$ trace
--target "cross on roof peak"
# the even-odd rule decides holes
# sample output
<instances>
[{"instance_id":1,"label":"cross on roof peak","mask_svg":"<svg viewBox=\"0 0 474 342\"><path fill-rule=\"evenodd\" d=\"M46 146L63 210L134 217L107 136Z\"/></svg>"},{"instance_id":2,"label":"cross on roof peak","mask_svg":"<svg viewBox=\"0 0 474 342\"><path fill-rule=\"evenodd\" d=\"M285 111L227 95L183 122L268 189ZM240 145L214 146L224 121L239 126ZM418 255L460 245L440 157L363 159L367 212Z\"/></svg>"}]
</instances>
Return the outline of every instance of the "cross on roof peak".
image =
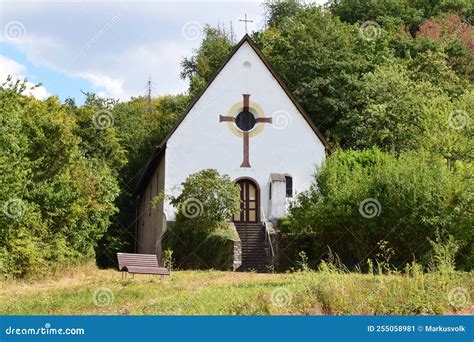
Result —
<instances>
[{"instance_id":1,"label":"cross on roof peak","mask_svg":"<svg viewBox=\"0 0 474 342\"><path fill-rule=\"evenodd\" d=\"M248 20L247 18L247 14L245 13L244 19L239 19L240 22L244 22L245 24L245 33L248 34L248 30L247 25L248 22L253 22L253 20Z\"/></svg>"}]
</instances>

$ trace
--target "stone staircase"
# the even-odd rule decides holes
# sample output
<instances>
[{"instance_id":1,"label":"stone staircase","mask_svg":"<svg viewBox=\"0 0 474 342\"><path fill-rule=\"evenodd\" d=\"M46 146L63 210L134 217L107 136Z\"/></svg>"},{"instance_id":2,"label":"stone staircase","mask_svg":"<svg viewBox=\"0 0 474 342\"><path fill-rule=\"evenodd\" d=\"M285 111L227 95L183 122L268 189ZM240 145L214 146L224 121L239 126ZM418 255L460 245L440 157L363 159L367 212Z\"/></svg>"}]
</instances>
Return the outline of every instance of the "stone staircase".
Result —
<instances>
[{"instance_id":1,"label":"stone staircase","mask_svg":"<svg viewBox=\"0 0 474 342\"><path fill-rule=\"evenodd\" d=\"M271 262L265 241L265 228L263 224L259 223L244 223L234 222L242 244L242 264L236 271L255 271L261 273L267 272Z\"/></svg>"}]
</instances>

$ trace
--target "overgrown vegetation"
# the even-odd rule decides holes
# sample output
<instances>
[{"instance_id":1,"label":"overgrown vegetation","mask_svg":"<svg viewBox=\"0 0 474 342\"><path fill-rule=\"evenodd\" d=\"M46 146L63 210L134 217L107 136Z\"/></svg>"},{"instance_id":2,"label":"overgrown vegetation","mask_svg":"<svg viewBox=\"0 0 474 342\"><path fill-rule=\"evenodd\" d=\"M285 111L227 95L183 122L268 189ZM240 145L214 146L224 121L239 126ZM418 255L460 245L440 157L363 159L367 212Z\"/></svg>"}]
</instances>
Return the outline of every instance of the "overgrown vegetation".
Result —
<instances>
[{"instance_id":1,"label":"overgrown vegetation","mask_svg":"<svg viewBox=\"0 0 474 342\"><path fill-rule=\"evenodd\" d=\"M329 245L348 266L366 269L366 259L374 257L380 241L387 240L394 252L393 262L402 267L407 260L413 258L427 265L429 261L430 240L434 239L437 232L452 236L460 246L456 258L459 268L471 269L473 265L472 166L474 146L471 120L474 107L472 67L474 53L473 4L465 1L413 1L339 0L330 2L326 8L297 1L270 1L266 3L267 29L253 34L254 39L296 97L338 152L329 157L324 169L318 171L312 190L300 196L289 217L278 222L282 231L289 234L282 237L283 253L292 260L285 268L294 265L301 249L306 251L314 264L326 257ZM202 61L224 59L227 55L220 49L206 50L216 38L208 34L193 57ZM370 198L378 202L380 212L370 220L360 214L359 205ZM208 74L195 67L193 73L202 77Z\"/></svg>"},{"instance_id":2,"label":"overgrown vegetation","mask_svg":"<svg viewBox=\"0 0 474 342\"><path fill-rule=\"evenodd\" d=\"M0 273L19 277L33 271L36 275L49 272L53 266L76 264L94 256L94 248L110 224L110 218L118 210L114 202L119 192L119 185L113 173L113 168L124 164L124 156L117 139L115 128L106 128L89 139L91 130L95 132L93 116L94 112L88 103L74 115L54 97L42 101L20 95L26 87L25 83L18 81L4 84L0 92L0 120L1 124L0 145L0 201L2 208L0 215ZM110 151L115 152L109 156Z\"/></svg>"},{"instance_id":3,"label":"overgrown vegetation","mask_svg":"<svg viewBox=\"0 0 474 342\"><path fill-rule=\"evenodd\" d=\"M181 185L182 190L179 195L170 197L170 203L178 209L176 216L176 221L175 225L193 225L196 229L208 231L216 230L222 227L234 214L240 210L240 187L235 183L231 179L228 175L221 175L214 169L206 169L190 175L189 175Z\"/></svg>"},{"instance_id":4,"label":"overgrown vegetation","mask_svg":"<svg viewBox=\"0 0 474 342\"><path fill-rule=\"evenodd\" d=\"M151 99L141 97L132 99L128 102L116 104L111 112L114 119L114 125L121 147L126 152L127 164L116 170L115 175L120 185L120 193L116 201L118 212L111 219L111 224L106 233L98 243L97 252L97 261L100 266L107 267L114 265L117 251L133 251L134 241L134 230L136 217L135 198L135 191L142 172L147 162L159 143L167 134L188 103L188 97L184 95L168 95Z\"/></svg>"},{"instance_id":5,"label":"overgrown vegetation","mask_svg":"<svg viewBox=\"0 0 474 342\"><path fill-rule=\"evenodd\" d=\"M430 260L430 240L435 240L437 235L441 231L452 236L461 245L460 251L457 255L458 266L471 270L474 261L472 253L474 237L472 229L473 221L471 189L466 187L466 181L472 176L472 168L459 168L455 171L450 170L443 159L419 153L407 153L396 157L376 149L362 151L338 151L328 159L323 169L317 173L315 183L311 190L300 195L291 211L287 230L307 237L308 241L306 248L311 249L311 255L317 260L326 254L328 246L339 255L343 263L351 267L365 268L367 258L374 258L379 241L388 240L395 253L391 261L396 265L402 267L407 261L414 259L426 265Z\"/></svg>"},{"instance_id":6,"label":"overgrown vegetation","mask_svg":"<svg viewBox=\"0 0 474 342\"><path fill-rule=\"evenodd\" d=\"M214 271L175 271L171 277L160 280L141 274L130 280L121 280L118 272L110 270L97 270L94 266L77 268L72 273L63 272L57 277L44 282L28 284L12 282L6 284L0 291L0 314L54 314L168 315L173 314L196 315L272 315L299 314L307 315L348 314L448 314L452 313L473 314L469 295L474 289L472 274L460 273L447 277L437 272L423 273L418 264L408 264L405 273L377 274L347 273L335 264L328 261L322 265L319 271L307 270L284 274L235 273Z\"/></svg>"},{"instance_id":7,"label":"overgrown vegetation","mask_svg":"<svg viewBox=\"0 0 474 342\"><path fill-rule=\"evenodd\" d=\"M288 219L280 220L281 226L298 243L291 255L294 263L303 249L314 266L328 254L327 245L348 266L368 270L367 260L373 260L381 243L392 249L391 262L399 267L413 258L425 267L431 263L430 248L438 236L451 236L457 248L455 259L459 267L467 270L473 267L472 202L474 79L474 6L472 1L445 0L425 1L397 0L333 0L324 7L292 0L266 2L266 28L252 35L257 44L336 151L315 178L315 187L300 196ZM200 47L182 61L181 76L189 81L188 94L153 98L138 97L124 103L87 93L85 103L79 107L71 98L62 103L55 97L42 101L22 95L25 83L2 84L0 92L0 272L12 278L50 271L58 265L72 265L96 257L98 264L105 267L114 264L116 251L132 250L135 219L134 190L147 160L194 96L206 85L236 43L232 32L206 26ZM219 242L229 238L222 225L203 223L206 216L192 222L178 213L178 226L195 232L197 241L204 230L196 229L196 224L211 230ZM359 209L362 201L377 199L381 212L371 218L363 217ZM205 197L202 204L206 206L216 202ZM174 199L176 205L183 204L186 197ZM180 259L180 251L174 250L173 258Z\"/></svg>"},{"instance_id":8,"label":"overgrown vegetation","mask_svg":"<svg viewBox=\"0 0 474 342\"><path fill-rule=\"evenodd\" d=\"M37 277L51 272L55 267L80 263L95 257L100 265L107 266L114 264L115 254L118 250L126 250L133 245L134 205L133 192L143 167L158 142L163 138L187 103L187 96L167 96L155 99L149 103L143 98L137 98L123 104L88 93L84 105L78 107L71 98L62 105L55 96L43 101L22 95L26 87L25 83L9 81L2 85L0 92L0 119L1 123L0 176L0 273L5 276L21 277L27 275Z\"/></svg>"},{"instance_id":9,"label":"overgrown vegetation","mask_svg":"<svg viewBox=\"0 0 474 342\"><path fill-rule=\"evenodd\" d=\"M208 169L189 175L182 184L182 192L176 196L171 196L170 201L178 210L174 224L166 231L162 240L164 248L173 250L177 268L199 268L232 269L234 241L238 239L237 233L227 222L240 208L240 188L226 175L220 175L215 169Z\"/></svg>"}]
</instances>

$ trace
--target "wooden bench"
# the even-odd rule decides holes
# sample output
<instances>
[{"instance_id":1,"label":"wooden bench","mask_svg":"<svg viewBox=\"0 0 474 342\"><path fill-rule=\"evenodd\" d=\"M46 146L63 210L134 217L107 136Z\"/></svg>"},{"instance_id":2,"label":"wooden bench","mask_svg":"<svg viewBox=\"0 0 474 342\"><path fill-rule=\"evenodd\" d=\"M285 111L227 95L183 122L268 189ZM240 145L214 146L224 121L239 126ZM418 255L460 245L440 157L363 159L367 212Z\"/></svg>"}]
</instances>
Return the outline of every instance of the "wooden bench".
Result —
<instances>
[{"instance_id":1,"label":"wooden bench","mask_svg":"<svg viewBox=\"0 0 474 342\"><path fill-rule=\"evenodd\" d=\"M122 273L122 280L127 273L134 274L139 274L162 275L160 276L170 275L170 271L166 268L162 267L159 267L158 262L157 256L153 254L144 254L122 253L117 253L118 265L119 271L123 272Z\"/></svg>"}]
</instances>

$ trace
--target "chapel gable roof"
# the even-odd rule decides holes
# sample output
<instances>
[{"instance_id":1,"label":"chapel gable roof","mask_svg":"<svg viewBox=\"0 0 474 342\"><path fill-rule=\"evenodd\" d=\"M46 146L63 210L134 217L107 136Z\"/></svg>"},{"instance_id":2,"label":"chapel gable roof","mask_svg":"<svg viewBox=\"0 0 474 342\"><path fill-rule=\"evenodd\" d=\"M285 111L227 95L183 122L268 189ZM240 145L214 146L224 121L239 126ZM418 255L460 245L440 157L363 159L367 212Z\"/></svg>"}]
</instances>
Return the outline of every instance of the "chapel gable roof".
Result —
<instances>
[{"instance_id":1,"label":"chapel gable roof","mask_svg":"<svg viewBox=\"0 0 474 342\"><path fill-rule=\"evenodd\" d=\"M271 65L252 39L247 33L232 50L220 67L202 90L198 94L188 106L168 134L158 146L150 158L146 166L136 189L137 196L144 188L148 182L148 180L153 174L158 162L166 148L166 143L180 125L197 102L231 59L244 43L248 43L252 49L253 49L292 102L321 141L327 150L331 150L326 140L309 116L301 106Z\"/></svg>"}]
</instances>

